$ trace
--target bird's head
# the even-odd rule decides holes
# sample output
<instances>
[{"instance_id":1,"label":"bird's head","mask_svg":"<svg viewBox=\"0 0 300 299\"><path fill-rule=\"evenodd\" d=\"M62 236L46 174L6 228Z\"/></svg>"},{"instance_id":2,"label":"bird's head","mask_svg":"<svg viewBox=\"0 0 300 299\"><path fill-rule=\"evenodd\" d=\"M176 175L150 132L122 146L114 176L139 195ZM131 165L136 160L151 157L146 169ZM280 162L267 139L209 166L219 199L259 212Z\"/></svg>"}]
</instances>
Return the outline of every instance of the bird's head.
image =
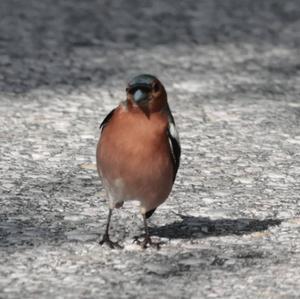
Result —
<instances>
[{"instance_id":1,"label":"bird's head","mask_svg":"<svg viewBox=\"0 0 300 299\"><path fill-rule=\"evenodd\" d=\"M137 76L130 80L126 89L127 95L127 102L134 106L141 108L144 112L148 112L148 113L160 111L167 103L167 94L163 85L157 78L152 75L147 74L143 74Z\"/></svg>"}]
</instances>

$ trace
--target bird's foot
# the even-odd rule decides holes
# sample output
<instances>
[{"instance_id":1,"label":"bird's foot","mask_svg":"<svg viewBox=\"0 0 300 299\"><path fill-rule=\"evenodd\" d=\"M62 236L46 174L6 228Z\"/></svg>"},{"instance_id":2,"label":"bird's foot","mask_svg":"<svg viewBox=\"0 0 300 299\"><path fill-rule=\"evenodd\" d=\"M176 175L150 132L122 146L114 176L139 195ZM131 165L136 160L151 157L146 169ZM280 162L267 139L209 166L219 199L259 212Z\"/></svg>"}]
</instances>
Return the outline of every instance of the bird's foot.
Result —
<instances>
[{"instance_id":1,"label":"bird's foot","mask_svg":"<svg viewBox=\"0 0 300 299\"><path fill-rule=\"evenodd\" d=\"M151 238L149 237L151 236L145 236L144 240L142 241L140 241L138 236L137 236L135 237L134 238L133 243L135 243L141 246L142 249L147 249L145 248L151 247L156 249L159 250L160 248L161 243L159 242L153 242Z\"/></svg>"},{"instance_id":2,"label":"bird's foot","mask_svg":"<svg viewBox=\"0 0 300 299\"><path fill-rule=\"evenodd\" d=\"M99 245L101 245L106 244L109 248L114 249L123 249L123 248L118 242L114 242L110 240L109 235L104 235L102 239L99 243Z\"/></svg>"}]
</instances>

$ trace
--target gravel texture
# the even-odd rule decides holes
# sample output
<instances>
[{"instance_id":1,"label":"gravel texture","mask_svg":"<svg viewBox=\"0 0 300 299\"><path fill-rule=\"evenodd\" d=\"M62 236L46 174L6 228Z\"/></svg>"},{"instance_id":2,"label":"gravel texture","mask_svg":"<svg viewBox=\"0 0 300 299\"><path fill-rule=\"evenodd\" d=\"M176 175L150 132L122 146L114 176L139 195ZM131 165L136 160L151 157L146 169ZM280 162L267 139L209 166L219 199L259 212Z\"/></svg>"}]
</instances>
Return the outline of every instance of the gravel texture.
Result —
<instances>
[{"instance_id":1,"label":"gravel texture","mask_svg":"<svg viewBox=\"0 0 300 299\"><path fill-rule=\"evenodd\" d=\"M5 0L0 3L0 220L0 298L287 298L300 298L300 58L300 2L296 0L269 0L145 1ZM124 250L111 250L97 244L104 229L107 215L104 190L99 182L95 168L95 148L99 133L99 122L123 98L126 81L132 76L142 72L156 74L166 86L170 104L179 128L182 146L182 162L173 191L167 202L158 209L151 220L151 232L164 242L161 250L148 249L144 251L132 243L133 236L142 234L142 223L136 204L130 203L114 213L111 237L124 245Z\"/></svg>"}]
</instances>

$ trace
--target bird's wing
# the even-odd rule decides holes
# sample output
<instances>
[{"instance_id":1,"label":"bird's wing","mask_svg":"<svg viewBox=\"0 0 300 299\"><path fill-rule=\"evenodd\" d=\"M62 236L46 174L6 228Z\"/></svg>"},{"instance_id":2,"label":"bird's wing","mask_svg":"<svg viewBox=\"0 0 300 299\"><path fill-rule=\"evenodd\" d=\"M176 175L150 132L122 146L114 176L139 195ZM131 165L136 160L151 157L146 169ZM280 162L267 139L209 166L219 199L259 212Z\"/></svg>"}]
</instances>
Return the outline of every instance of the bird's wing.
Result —
<instances>
[{"instance_id":1,"label":"bird's wing","mask_svg":"<svg viewBox=\"0 0 300 299\"><path fill-rule=\"evenodd\" d=\"M168 127L167 132L170 148L171 157L174 167L173 181L175 181L176 175L179 167L180 161L181 149L180 144L178 131L177 131L173 116L172 115L169 109L168 110L169 123ZM154 212L155 212L156 208L155 208L145 213L146 219L147 219L151 217Z\"/></svg>"},{"instance_id":2,"label":"bird's wing","mask_svg":"<svg viewBox=\"0 0 300 299\"><path fill-rule=\"evenodd\" d=\"M175 178L180 164L180 160L181 150L179 136L178 131L177 131L174 119L169 109L168 108L169 112L168 114L169 116L169 124L167 132L170 146L172 160L174 165L174 170L175 168L173 180L175 181Z\"/></svg>"},{"instance_id":3,"label":"bird's wing","mask_svg":"<svg viewBox=\"0 0 300 299\"><path fill-rule=\"evenodd\" d=\"M112 117L115 110L114 108L104 119L100 125L99 129L100 128L102 131L104 128L108 123Z\"/></svg>"}]
</instances>

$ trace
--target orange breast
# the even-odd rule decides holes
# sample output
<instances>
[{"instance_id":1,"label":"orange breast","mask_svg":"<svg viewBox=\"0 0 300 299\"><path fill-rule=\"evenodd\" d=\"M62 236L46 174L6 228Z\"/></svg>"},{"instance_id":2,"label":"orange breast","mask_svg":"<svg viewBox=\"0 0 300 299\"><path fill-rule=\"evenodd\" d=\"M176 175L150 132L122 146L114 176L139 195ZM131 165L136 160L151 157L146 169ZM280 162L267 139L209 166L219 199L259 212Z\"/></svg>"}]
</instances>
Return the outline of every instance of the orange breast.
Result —
<instances>
[{"instance_id":1,"label":"orange breast","mask_svg":"<svg viewBox=\"0 0 300 299\"><path fill-rule=\"evenodd\" d=\"M160 113L154 113L148 118L143 112L137 111L129 112L122 108L118 108L109 123L104 129L100 138L97 149L97 165L99 173L103 176L111 189L117 181L121 179L123 188L122 193L123 200L137 199L141 201L142 207L146 212L156 207L164 201L170 193L173 182L173 165L171 159L169 142L166 132L168 123L167 116Z\"/></svg>"}]
</instances>

